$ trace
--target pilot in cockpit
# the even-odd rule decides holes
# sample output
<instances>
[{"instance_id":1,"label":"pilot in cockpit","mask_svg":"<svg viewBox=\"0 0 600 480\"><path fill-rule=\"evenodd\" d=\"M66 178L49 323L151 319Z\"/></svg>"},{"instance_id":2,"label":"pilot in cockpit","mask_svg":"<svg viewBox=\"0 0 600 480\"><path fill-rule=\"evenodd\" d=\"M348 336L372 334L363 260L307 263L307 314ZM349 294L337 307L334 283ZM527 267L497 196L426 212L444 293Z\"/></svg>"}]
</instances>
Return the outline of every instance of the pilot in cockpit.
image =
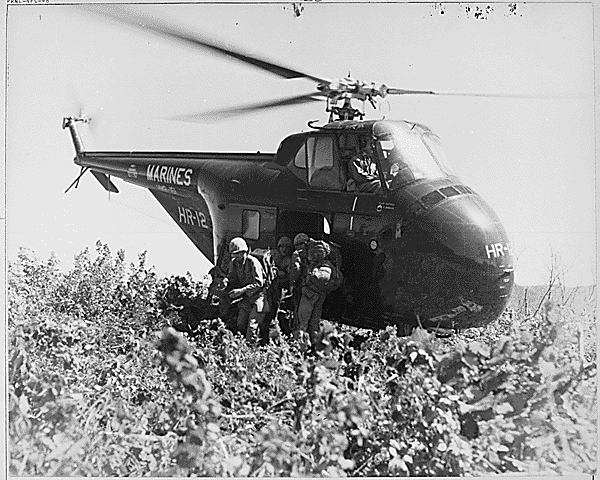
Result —
<instances>
[{"instance_id":1,"label":"pilot in cockpit","mask_svg":"<svg viewBox=\"0 0 600 480\"><path fill-rule=\"evenodd\" d=\"M348 164L350 177L347 183L347 190L372 193L378 193L381 189L381 184L376 163L374 154L370 144L367 140L360 152L352 156Z\"/></svg>"}]
</instances>

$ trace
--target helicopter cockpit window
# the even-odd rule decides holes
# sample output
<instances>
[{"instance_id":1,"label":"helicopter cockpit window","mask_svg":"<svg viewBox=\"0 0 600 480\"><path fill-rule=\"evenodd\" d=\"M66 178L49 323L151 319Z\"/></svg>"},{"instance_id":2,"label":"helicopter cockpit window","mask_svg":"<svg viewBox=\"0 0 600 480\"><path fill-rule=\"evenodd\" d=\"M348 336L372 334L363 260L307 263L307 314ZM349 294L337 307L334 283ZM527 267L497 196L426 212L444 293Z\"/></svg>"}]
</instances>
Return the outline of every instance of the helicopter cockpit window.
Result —
<instances>
[{"instance_id":1,"label":"helicopter cockpit window","mask_svg":"<svg viewBox=\"0 0 600 480\"><path fill-rule=\"evenodd\" d=\"M316 188L332 190L341 190L341 184L339 170L334 163L334 150L333 137L329 136L318 136L308 138L306 143L308 166L308 177L309 185Z\"/></svg>"},{"instance_id":2,"label":"helicopter cockpit window","mask_svg":"<svg viewBox=\"0 0 600 480\"><path fill-rule=\"evenodd\" d=\"M242 237L252 240L258 240L260 233L260 212L252 210L243 210L242 215Z\"/></svg>"},{"instance_id":3,"label":"helicopter cockpit window","mask_svg":"<svg viewBox=\"0 0 600 480\"><path fill-rule=\"evenodd\" d=\"M425 144L430 150L432 154L436 159L441 168L449 175L456 175L449 163L444 150L439 139L436 135L427 132L422 135L422 139Z\"/></svg>"},{"instance_id":4,"label":"helicopter cockpit window","mask_svg":"<svg viewBox=\"0 0 600 480\"><path fill-rule=\"evenodd\" d=\"M424 178L433 179L454 174L448 164L439 141L436 136L429 132L415 127L411 128L393 124L387 124L386 132L381 132L378 136L378 146L381 150L382 156L382 164L388 187L393 190L412 181Z\"/></svg>"}]
</instances>

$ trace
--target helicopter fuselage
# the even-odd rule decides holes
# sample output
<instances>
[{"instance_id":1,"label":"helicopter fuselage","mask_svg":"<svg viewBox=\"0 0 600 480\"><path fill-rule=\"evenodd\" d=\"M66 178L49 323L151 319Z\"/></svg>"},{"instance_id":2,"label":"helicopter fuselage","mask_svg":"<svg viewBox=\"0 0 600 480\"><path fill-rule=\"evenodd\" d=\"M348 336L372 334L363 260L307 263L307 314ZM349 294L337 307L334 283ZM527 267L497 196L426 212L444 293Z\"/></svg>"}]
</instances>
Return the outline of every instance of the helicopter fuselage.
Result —
<instances>
[{"instance_id":1,"label":"helicopter fuselage","mask_svg":"<svg viewBox=\"0 0 600 480\"><path fill-rule=\"evenodd\" d=\"M293 237L300 232L335 243L340 247L345 285L328 296L323 317L361 327L378 328L390 324L411 327L418 325L431 329L461 329L486 325L497 318L507 305L513 285L513 260L509 239L498 217L482 198L455 175L445 158L438 138L426 126L404 121L372 120L334 122L307 132L291 135L282 141L276 153L136 152L84 151L73 122L67 122L76 146L75 164L91 169L106 187L112 185L108 177L116 177L149 190L202 253L214 264L225 265L228 260L226 246L231 238L242 235L252 248L273 248L281 236ZM349 165L367 143L371 146L373 175L377 178L368 190L361 190L353 180Z\"/></svg>"}]
</instances>

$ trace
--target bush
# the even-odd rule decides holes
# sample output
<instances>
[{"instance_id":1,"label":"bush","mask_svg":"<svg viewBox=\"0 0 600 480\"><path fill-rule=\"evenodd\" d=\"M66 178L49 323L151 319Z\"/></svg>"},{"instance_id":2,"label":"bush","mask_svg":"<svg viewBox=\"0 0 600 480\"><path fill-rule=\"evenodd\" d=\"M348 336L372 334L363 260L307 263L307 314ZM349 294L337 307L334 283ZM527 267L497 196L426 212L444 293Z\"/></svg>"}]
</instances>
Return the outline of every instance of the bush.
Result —
<instances>
[{"instance_id":1,"label":"bush","mask_svg":"<svg viewBox=\"0 0 600 480\"><path fill-rule=\"evenodd\" d=\"M449 339L438 339L421 330L401 339L392 327L378 332L366 332L325 323L316 354L307 356L294 341L277 332L268 346L252 347L218 320L201 318L212 313L207 298L207 278L195 282L190 274L159 279L140 254L136 263L126 264L122 250L113 255L107 245L98 242L94 259L86 249L76 257L71 271L62 273L54 256L43 262L25 249L8 269L9 423L10 475L149 476L450 476L516 472L558 474L595 472L597 459L595 316L576 316L569 308L549 305L534 316L505 316L487 329L466 331ZM358 346L355 337L365 340Z\"/></svg>"}]
</instances>

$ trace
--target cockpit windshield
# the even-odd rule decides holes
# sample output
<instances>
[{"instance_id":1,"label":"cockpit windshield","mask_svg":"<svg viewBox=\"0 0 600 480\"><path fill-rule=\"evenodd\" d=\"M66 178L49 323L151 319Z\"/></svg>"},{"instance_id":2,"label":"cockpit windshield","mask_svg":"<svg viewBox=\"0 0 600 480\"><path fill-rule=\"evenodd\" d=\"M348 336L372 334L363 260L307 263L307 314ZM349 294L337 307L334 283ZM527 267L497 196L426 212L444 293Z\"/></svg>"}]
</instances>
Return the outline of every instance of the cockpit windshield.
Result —
<instances>
[{"instance_id":1,"label":"cockpit windshield","mask_svg":"<svg viewBox=\"0 0 600 480\"><path fill-rule=\"evenodd\" d=\"M448 163L438 137L426 128L420 125L404 122L393 123L389 122L378 122L374 127L374 132L384 174L389 187L392 191L412 181L424 178L433 179L451 175L455 175Z\"/></svg>"}]
</instances>

